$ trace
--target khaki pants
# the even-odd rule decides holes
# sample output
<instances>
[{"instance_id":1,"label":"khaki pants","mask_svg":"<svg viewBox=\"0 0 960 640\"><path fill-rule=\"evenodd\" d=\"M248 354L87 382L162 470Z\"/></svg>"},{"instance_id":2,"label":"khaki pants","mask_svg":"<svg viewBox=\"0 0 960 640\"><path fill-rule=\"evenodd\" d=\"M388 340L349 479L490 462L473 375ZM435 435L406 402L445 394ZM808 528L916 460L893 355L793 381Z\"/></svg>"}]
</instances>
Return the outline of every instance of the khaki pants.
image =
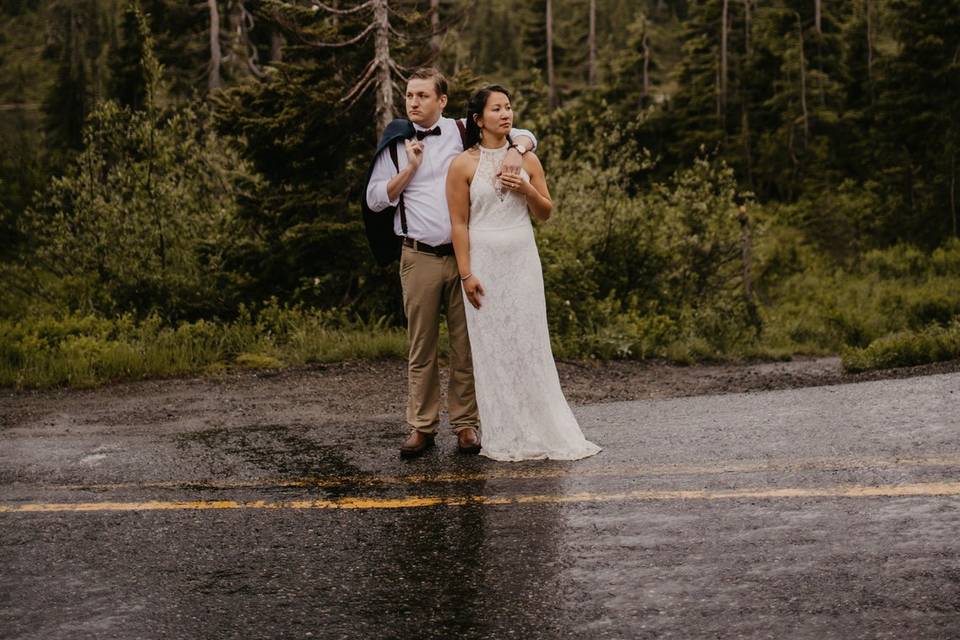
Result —
<instances>
[{"instance_id":1,"label":"khaki pants","mask_svg":"<svg viewBox=\"0 0 960 640\"><path fill-rule=\"evenodd\" d=\"M449 351L450 371L448 390L448 412L452 431L457 432L465 427L479 427L478 412L475 396L472 361L462 294L456 260L453 255L440 257L403 246L400 264L400 274L410 347L408 362L408 382L409 392L406 418L411 428L430 434L436 433L440 411L440 383L437 351L441 308L446 307L450 347Z\"/></svg>"}]
</instances>

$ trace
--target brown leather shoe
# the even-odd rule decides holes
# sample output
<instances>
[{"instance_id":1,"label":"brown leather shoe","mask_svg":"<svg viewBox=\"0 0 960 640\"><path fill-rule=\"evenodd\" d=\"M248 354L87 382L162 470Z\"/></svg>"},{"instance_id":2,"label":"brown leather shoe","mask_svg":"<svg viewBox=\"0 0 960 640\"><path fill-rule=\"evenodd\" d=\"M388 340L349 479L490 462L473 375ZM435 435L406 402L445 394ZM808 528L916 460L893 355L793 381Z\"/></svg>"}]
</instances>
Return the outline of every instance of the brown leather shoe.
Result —
<instances>
[{"instance_id":1,"label":"brown leather shoe","mask_svg":"<svg viewBox=\"0 0 960 640\"><path fill-rule=\"evenodd\" d=\"M414 429L400 447L400 454L402 458L411 458L416 457L422 454L431 447L434 446L435 434L427 434Z\"/></svg>"},{"instance_id":2,"label":"brown leather shoe","mask_svg":"<svg viewBox=\"0 0 960 640\"><path fill-rule=\"evenodd\" d=\"M481 449L480 438L476 429L472 427L468 427L460 430L457 434L458 444L458 452L466 454L475 454L479 453Z\"/></svg>"}]
</instances>

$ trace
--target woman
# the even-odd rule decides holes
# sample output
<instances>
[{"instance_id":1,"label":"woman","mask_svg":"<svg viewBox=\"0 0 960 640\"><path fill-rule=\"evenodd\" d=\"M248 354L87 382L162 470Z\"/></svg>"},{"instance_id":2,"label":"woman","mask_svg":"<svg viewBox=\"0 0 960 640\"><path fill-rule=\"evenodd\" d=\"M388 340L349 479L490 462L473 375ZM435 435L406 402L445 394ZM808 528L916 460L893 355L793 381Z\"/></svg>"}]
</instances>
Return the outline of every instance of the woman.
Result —
<instances>
[{"instance_id":1,"label":"woman","mask_svg":"<svg viewBox=\"0 0 960 640\"><path fill-rule=\"evenodd\" d=\"M525 153L520 174L501 174L500 167L510 144L507 137L514 121L508 92L504 88L493 84L477 92L468 102L465 151L453 160L447 175L447 198L452 222L452 239L466 302L466 316L473 360L482 435L482 455L498 460L549 459L578 459L597 453L601 448L585 439L562 393L552 354L546 318L543 279L530 216L547 221L553 207L541 163L533 153Z\"/></svg>"}]
</instances>

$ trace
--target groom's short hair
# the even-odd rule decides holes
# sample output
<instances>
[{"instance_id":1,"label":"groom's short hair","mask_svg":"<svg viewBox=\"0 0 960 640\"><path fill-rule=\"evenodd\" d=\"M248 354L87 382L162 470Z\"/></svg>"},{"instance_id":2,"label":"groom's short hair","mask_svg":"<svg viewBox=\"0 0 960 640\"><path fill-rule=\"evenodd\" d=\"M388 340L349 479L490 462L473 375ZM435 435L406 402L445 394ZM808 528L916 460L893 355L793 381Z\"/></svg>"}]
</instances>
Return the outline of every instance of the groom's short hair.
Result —
<instances>
[{"instance_id":1,"label":"groom's short hair","mask_svg":"<svg viewBox=\"0 0 960 640\"><path fill-rule=\"evenodd\" d=\"M409 79L418 79L433 80L438 97L448 95L448 85L445 76L437 69L433 67L420 67L412 72Z\"/></svg>"}]
</instances>

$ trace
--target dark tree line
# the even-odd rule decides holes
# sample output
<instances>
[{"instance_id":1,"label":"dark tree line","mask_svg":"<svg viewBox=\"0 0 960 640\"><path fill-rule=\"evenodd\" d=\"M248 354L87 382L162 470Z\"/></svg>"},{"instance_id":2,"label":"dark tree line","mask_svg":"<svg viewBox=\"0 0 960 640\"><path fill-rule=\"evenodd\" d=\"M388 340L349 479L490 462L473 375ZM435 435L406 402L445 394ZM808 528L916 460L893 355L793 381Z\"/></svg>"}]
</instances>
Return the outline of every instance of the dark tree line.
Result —
<instances>
[{"instance_id":1,"label":"dark tree line","mask_svg":"<svg viewBox=\"0 0 960 640\"><path fill-rule=\"evenodd\" d=\"M657 163L637 165L617 182L627 194L637 194L708 153L729 164L741 188L762 203L781 205L783 219L832 256L847 258L863 250L905 241L931 248L958 233L958 157L960 145L960 0L564 0L466 2L457 0L2 0L0 99L4 105L3 144L9 151L0 163L0 257L9 262L27 261L35 243L24 220L47 209L30 205L84 150L84 124L115 121L92 115L108 99L132 112L154 110L148 121L159 130L181 109L203 103L218 134L238 144L257 179L238 190L230 244L217 253L232 289L223 307L276 295L313 304L393 311L397 293L390 278L376 278L360 231L356 204L371 147L384 123L401 111L405 74L420 64L437 64L452 78L451 115L456 115L479 80L494 80L513 86L522 121L540 134L544 156L559 164L604 142L603 131L616 128L630 135L630 148L649 148Z\"/></svg>"}]
</instances>

